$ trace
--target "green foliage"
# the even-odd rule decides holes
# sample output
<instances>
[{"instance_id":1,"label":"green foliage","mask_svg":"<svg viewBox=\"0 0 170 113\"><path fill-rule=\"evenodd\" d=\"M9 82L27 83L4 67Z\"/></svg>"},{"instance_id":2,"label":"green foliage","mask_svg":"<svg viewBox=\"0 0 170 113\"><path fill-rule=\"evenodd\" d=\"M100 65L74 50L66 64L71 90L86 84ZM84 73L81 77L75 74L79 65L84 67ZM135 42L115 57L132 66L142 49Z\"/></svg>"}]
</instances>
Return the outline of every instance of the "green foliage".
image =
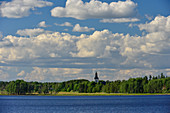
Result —
<instances>
[{"instance_id":1,"label":"green foliage","mask_svg":"<svg viewBox=\"0 0 170 113\"><path fill-rule=\"evenodd\" d=\"M120 80L114 81L100 81L97 83L96 83L93 81L90 82L90 81L84 79L78 80L72 80L64 82L58 83L55 82L51 83L28 82L26 82L23 80L19 80L8 82L6 82L0 81L0 91L6 91L10 94L21 95L38 93L39 94L50 94L55 93L55 94L61 91L68 92L90 93L104 92L109 93L170 93L170 77L167 77L163 75L163 73L161 73L161 75L156 76L152 76L150 75L149 77L145 76L146 77L130 78L129 80L125 80L121 81Z\"/></svg>"},{"instance_id":2,"label":"green foliage","mask_svg":"<svg viewBox=\"0 0 170 113\"><path fill-rule=\"evenodd\" d=\"M42 92L45 94L49 93L49 85L45 83L42 88Z\"/></svg>"},{"instance_id":3,"label":"green foliage","mask_svg":"<svg viewBox=\"0 0 170 113\"><path fill-rule=\"evenodd\" d=\"M11 94L23 95L26 94L28 88L27 84L28 83L23 80L15 80L17 81L13 81L8 84L6 88L7 91Z\"/></svg>"}]
</instances>

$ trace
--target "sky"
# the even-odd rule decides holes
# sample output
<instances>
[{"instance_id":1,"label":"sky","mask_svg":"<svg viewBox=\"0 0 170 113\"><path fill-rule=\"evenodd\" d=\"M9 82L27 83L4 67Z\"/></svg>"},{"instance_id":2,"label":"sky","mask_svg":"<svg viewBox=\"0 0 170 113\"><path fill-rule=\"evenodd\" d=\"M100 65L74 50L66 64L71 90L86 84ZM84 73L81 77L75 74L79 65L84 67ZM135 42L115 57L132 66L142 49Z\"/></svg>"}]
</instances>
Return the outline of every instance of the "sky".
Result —
<instances>
[{"instance_id":1,"label":"sky","mask_svg":"<svg viewBox=\"0 0 170 113\"><path fill-rule=\"evenodd\" d=\"M156 76L162 73L167 76L170 76L170 6L170 0L1 0L0 3L0 81L9 81L19 79L23 79L26 81L53 82L60 82L75 79L87 79L92 81L94 77L94 74L97 70L100 80L111 80L109 81L128 79L134 77L142 77L151 75Z\"/></svg>"}]
</instances>

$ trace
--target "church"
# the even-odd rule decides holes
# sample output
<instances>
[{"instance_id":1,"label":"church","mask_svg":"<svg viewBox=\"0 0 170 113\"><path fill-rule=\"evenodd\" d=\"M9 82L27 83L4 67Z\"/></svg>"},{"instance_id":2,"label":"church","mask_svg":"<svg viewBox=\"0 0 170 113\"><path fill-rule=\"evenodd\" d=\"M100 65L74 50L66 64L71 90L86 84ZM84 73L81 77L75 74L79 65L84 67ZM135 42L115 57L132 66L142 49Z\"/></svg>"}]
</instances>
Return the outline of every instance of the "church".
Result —
<instances>
[{"instance_id":1,"label":"church","mask_svg":"<svg viewBox=\"0 0 170 113\"><path fill-rule=\"evenodd\" d=\"M99 81L98 73L96 71L94 79L97 84Z\"/></svg>"}]
</instances>

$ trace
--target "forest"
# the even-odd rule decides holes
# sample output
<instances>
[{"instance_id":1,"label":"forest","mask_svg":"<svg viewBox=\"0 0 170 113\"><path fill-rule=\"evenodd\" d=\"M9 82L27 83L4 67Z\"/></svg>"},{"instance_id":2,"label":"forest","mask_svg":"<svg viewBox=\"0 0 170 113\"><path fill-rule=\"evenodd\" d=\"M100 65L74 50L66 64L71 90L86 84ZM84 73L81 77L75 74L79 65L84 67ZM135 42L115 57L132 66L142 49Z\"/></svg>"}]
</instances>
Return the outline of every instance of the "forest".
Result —
<instances>
[{"instance_id":1,"label":"forest","mask_svg":"<svg viewBox=\"0 0 170 113\"><path fill-rule=\"evenodd\" d=\"M42 94L56 94L59 92L69 92L88 93L94 93L98 92L113 93L170 93L170 77L164 76L162 72L161 75L156 76L152 76L146 77L148 76L135 78L130 78L127 80L106 81L101 80L97 83L93 81L89 81L84 79L73 80L62 82L43 82L45 83L39 82L27 82L23 80L9 81L11 82L0 81L0 90L1 92L5 91L6 92L10 95L17 95Z\"/></svg>"}]
</instances>

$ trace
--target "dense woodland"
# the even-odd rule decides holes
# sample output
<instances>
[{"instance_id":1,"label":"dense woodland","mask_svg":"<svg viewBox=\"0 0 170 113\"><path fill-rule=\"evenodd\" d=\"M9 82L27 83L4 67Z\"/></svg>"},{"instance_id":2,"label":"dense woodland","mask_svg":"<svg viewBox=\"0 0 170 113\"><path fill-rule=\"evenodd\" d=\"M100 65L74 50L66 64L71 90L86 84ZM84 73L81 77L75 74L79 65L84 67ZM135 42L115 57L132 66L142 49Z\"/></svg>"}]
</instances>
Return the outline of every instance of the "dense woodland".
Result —
<instances>
[{"instance_id":1,"label":"dense woodland","mask_svg":"<svg viewBox=\"0 0 170 113\"><path fill-rule=\"evenodd\" d=\"M64 82L59 83L55 82L48 82L44 83L38 82L27 82L23 80L19 80L7 82L1 81L0 84L0 90L3 91L7 91L9 95L10 94L18 95L33 94L55 94L62 91L63 92L70 92L89 93L101 92L112 93L170 93L170 77L167 77L163 75L163 73L161 73L161 75L156 76L152 76L146 77L148 76L136 78L130 78L129 80L105 81L101 80L97 83L96 83L93 81L90 82L90 81L84 79L78 80L72 80Z\"/></svg>"}]
</instances>

